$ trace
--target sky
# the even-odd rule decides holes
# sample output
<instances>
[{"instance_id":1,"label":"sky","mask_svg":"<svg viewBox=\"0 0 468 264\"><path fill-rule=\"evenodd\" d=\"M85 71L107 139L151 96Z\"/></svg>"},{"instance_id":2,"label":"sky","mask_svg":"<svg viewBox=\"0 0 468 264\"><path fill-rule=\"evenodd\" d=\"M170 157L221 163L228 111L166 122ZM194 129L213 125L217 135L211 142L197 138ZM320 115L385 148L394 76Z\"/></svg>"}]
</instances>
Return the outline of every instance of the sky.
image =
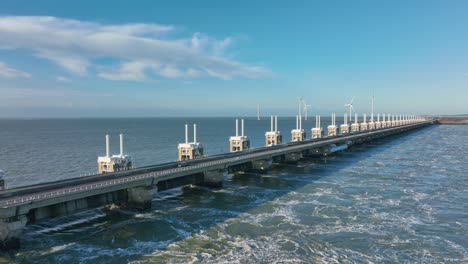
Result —
<instances>
[{"instance_id":1,"label":"sky","mask_svg":"<svg viewBox=\"0 0 468 264\"><path fill-rule=\"evenodd\" d=\"M297 98L301 96L310 107L309 115L328 115L332 112L342 113L346 111L344 105L354 97L354 108L359 113L370 113L372 94L375 98L375 112L398 114L468 114L468 1L340 1L336 0L322 1L92 1L47 1L1 0L0 5L0 118L61 117L164 117L187 116L255 116L258 104L262 115L294 116L297 111Z\"/></svg>"}]
</instances>

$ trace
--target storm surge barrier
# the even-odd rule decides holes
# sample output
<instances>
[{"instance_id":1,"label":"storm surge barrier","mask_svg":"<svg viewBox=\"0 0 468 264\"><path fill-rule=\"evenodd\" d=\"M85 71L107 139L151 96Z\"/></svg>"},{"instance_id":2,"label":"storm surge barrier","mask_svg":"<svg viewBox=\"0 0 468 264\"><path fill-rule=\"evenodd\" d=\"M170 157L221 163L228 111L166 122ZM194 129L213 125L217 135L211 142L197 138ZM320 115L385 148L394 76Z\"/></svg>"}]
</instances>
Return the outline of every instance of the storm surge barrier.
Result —
<instances>
[{"instance_id":1,"label":"storm surge barrier","mask_svg":"<svg viewBox=\"0 0 468 264\"><path fill-rule=\"evenodd\" d=\"M150 208L153 196L156 192L191 184L221 187L224 177L228 174L245 171L266 171L273 163L295 162L305 157L326 155L349 148L354 145L393 135L400 134L434 124L435 120L430 119L392 125L389 120L389 126L380 126L374 129L365 129L353 132L348 129L342 129L343 133L334 133L326 137L318 137L252 149L168 163L101 174L4 190L0 191L0 248L19 248L19 236L26 225L44 219L51 218L84 210L117 203L124 206L141 209Z\"/></svg>"}]
</instances>

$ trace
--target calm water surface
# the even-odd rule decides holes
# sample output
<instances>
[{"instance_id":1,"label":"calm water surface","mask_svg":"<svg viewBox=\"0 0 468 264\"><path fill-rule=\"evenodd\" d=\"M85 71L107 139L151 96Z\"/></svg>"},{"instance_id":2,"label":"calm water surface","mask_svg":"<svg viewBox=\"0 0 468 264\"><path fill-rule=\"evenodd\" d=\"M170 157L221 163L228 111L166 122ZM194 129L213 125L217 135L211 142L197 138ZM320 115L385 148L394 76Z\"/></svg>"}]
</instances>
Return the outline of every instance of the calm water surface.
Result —
<instances>
[{"instance_id":1,"label":"calm water surface","mask_svg":"<svg viewBox=\"0 0 468 264\"><path fill-rule=\"evenodd\" d=\"M19 251L1 256L0 261L23 263L287 263L468 263L468 158L468 126L433 126L408 134L358 147L327 159L302 161L299 165L278 165L266 175L244 174L228 177L222 189L189 186L160 193L154 197L151 211L139 212L123 208L93 210L28 226L22 238L23 248ZM79 120L0 120L0 168L8 173L7 181L10 187L77 176L95 169L96 156L104 152L103 135L111 132L114 153L118 151L118 131L125 131L126 152L132 154L138 166L176 160L176 142L183 141L185 119L87 119ZM206 151L211 154L227 151L227 139L233 132L233 119L197 119L199 139L205 144ZM269 128L269 120L246 120L246 132L252 139L253 146L263 146L263 132ZM295 123L294 119L280 120L279 126L287 140L291 137L289 131ZM313 125L311 121L305 124L307 131Z\"/></svg>"}]
</instances>

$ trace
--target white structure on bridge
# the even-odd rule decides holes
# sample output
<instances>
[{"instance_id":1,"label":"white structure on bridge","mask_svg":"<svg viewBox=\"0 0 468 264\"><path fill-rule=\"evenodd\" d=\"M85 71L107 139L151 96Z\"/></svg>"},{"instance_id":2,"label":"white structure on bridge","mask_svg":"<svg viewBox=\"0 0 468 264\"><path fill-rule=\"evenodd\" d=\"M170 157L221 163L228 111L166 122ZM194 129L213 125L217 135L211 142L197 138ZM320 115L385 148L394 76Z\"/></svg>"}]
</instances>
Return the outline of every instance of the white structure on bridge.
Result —
<instances>
[{"instance_id":1,"label":"white structure on bridge","mask_svg":"<svg viewBox=\"0 0 468 264\"><path fill-rule=\"evenodd\" d=\"M382 125L381 121L380 120L380 113L378 113L377 118L377 122L375 122L375 129L380 129Z\"/></svg>"},{"instance_id":2,"label":"white structure on bridge","mask_svg":"<svg viewBox=\"0 0 468 264\"><path fill-rule=\"evenodd\" d=\"M278 132L278 123L277 116L271 116L271 127L270 131L266 132L265 135L266 146L273 146L277 145L282 144L282 136L280 132L279 130Z\"/></svg>"},{"instance_id":3,"label":"white structure on bridge","mask_svg":"<svg viewBox=\"0 0 468 264\"><path fill-rule=\"evenodd\" d=\"M360 125L360 131L362 132L364 132L368 131L368 127L369 129L368 124L366 118L366 113L364 113L363 116L363 121Z\"/></svg>"},{"instance_id":4,"label":"white structure on bridge","mask_svg":"<svg viewBox=\"0 0 468 264\"><path fill-rule=\"evenodd\" d=\"M345 134L349 134L350 130L350 126L348 125L347 114L348 113L344 113L344 122L340 127L340 133L344 135Z\"/></svg>"},{"instance_id":5,"label":"white structure on bridge","mask_svg":"<svg viewBox=\"0 0 468 264\"><path fill-rule=\"evenodd\" d=\"M385 118L385 114L383 114L383 118L381 124L381 128L386 128L387 127L387 123Z\"/></svg>"},{"instance_id":6,"label":"white structure on bridge","mask_svg":"<svg viewBox=\"0 0 468 264\"><path fill-rule=\"evenodd\" d=\"M331 119L331 123L327 128L327 136L337 136L338 132L338 127L336 125L336 114L334 113L332 113Z\"/></svg>"},{"instance_id":7,"label":"white structure on bridge","mask_svg":"<svg viewBox=\"0 0 468 264\"><path fill-rule=\"evenodd\" d=\"M105 173L109 173L117 171L126 170L130 169L132 166L132 158L128 155L124 155L123 146L123 135L121 132L120 137L120 153L117 155L110 155L110 150L109 135L106 135L106 156L99 156L97 160L98 166L98 173L100 174Z\"/></svg>"},{"instance_id":8,"label":"white structure on bridge","mask_svg":"<svg viewBox=\"0 0 468 264\"><path fill-rule=\"evenodd\" d=\"M372 95L371 102L371 116L368 126L368 130L372 130L376 129L376 126L374 120L374 95ZM364 119L366 119L365 117Z\"/></svg>"},{"instance_id":9,"label":"white structure on bridge","mask_svg":"<svg viewBox=\"0 0 468 264\"><path fill-rule=\"evenodd\" d=\"M298 100L298 114L296 117L296 128L291 130L291 137L293 142L302 141L306 139L306 133L302 127L302 112L306 110L305 115L306 119L304 120L307 120L307 110L309 106L307 105L301 97L299 97ZM304 110L303 108L304 105Z\"/></svg>"},{"instance_id":10,"label":"white structure on bridge","mask_svg":"<svg viewBox=\"0 0 468 264\"><path fill-rule=\"evenodd\" d=\"M354 122L351 126L351 132L354 133L358 133L360 131L360 127L358 121L358 115L359 114L355 113L355 117Z\"/></svg>"},{"instance_id":11,"label":"white structure on bridge","mask_svg":"<svg viewBox=\"0 0 468 264\"><path fill-rule=\"evenodd\" d=\"M292 140L293 142L298 141L302 141L306 139L306 134L304 130L303 128L302 130L302 117L300 116L296 116L296 128L292 130L291 131Z\"/></svg>"},{"instance_id":12,"label":"white structure on bridge","mask_svg":"<svg viewBox=\"0 0 468 264\"><path fill-rule=\"evenodd\" d=\"M392 120L394 119L392 119L393 117L389 114L387 114L387 125L385 126L390 127L392 127L394 124Z\"/></svg>"},{"instance_id":13,"label":"white structure on bridge","mask_svg":"<svg viewBox=\"0 0 468 264\"><path fill-rule=\"evenodd\" d=\"M318 114L316 117L316 127L311 129L312 139L318 139L323 138L324 134L323 128L321 127L320 122L321 122L320 117Z\"/></svg>"},{"instance_id":14,"label":"white structure on bridge","mask_svg":"<svg viewBox=\"0 0 468 264\"><path fill-rule=\"evenodd\" d=\"M197 128L195 123L193 126L193 135L194 139L193 142L188 142L188 126L189 125L185 124L185 143L179 143L178 146L178 160L180 161L196 159L204 156L204 148L202 144L198 142L197 141Z\"/></svg>"},{"instance_id":15,"label":"white structure on bridge","mask_svg":"<svg viewBox=\"0 0 468 264\"><path fill-rule=\"evenodd\" d=\"M374 120L373 114L371 114L371 116L370 120L368 124L368 130L375 130L376 128L376 126Z\"/></svg>"},{"instance_id":16,"label":"white structure on bridge","mask_svg":"<svg viewBox=\"0 0 468 264\"><path fill-rule=\"evenodd\" d=\"M239 136L238 118L237 120L236 118L236 132L235 136L231 136L229 140L230 144L230 152L235 152L242 151L250 149L250 141L248 137L244 135L244 119L241 119L241 135Z\"/></svg>"}]
</instances>

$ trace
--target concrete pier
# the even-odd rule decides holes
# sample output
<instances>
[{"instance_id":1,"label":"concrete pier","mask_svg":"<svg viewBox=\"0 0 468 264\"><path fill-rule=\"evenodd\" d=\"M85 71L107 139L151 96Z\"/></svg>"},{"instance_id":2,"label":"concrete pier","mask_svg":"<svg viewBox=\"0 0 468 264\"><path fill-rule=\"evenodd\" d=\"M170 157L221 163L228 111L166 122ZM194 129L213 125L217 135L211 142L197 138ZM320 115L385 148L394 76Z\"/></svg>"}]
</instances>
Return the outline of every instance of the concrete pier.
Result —
<instances>
[{"instance_id":1,"label":"concrete pier","mask_svg":"<svg viewBox=\"0 0 468 264\"><path fill-rule=\"evenodd\" d=\"M189 142L188 139L188 126L186 123L185 128L185 143L179 143L178 146L178 160L180 161L191 160L200 158L204 156L204 148L202 144L198 142L197 141L197 128L195 123L193 126L193 142Z\"/></svg>"},{"instance_id":2,"label":"concrete pier","mask_svg":"<svg viewBox=\"0 0 468 264\"><path fill-rule=\"evenodd\" d=\"M331 126L330 124L327 128L327 136L331 137L339 135L338 134L338 127L336 125L336 114L334 113L332 113L331 122Z\"/></svg>"},{"instance_id":3,"label":"concrete pier","mask_svg":"<svg viewBox=\"0 0 468 264\"><path fill-rule=\"evenodd\" d=\"M19 238L23 230L27 223L27 217L24 215L20 215L14 218L12 217L5 219L1 219L4 221L0 223L0 249L9 250L16 249L20 247L20 240Z\"/></svg>"},{"instance_id":4,"label":"concrete pier","mask_svg":"<svg viewBox=\"0 0 468 264\"><path fill-rule=\"evenodd\" d=\"M375 129L381 129L382 125L382 123L380 121L380 114L378 114L377 117L377 122L375 124Z\"/></svg>"},{"instance_id":5,"label":"concrete pier","mask_svg":"<svg viewBox=\"0 0 468 264\"><path fill-rule=\"evenodd\" d=\"M300 116L296 116L296 128L291 131L291 134L292 142L302 141L306 139L306 134L304 130L303 128L302 130L302 117Z\"/></svg>"},{"instance_id":6,"label":"concrete pier","mask_svg":"<svg viewBox=\"0 0 468 264\"><path fill-rule=\"evenodd\" d=\"M252 169L255 170L260 171L264 171L268 170L271 166L273 161L271 160L273 159L262 159L260 160L252 161Z\"/></svg>"},{"instance_id":7,"label":"concrete pier","mask_svg":"<svg viewBox=\"0 0 468 264\"><path fill-rule=\"evenodd\" d=\"M375 130L376 128L376 123L371 119L368 125L368 130Z\"/></svg>"},{"instance_id":8,"label":"concrete pier","mask_svg":"<svg viewBox=\"0 0 468 264\"><path fill-rule=\"evenodd\" d=\"M303 156L302 152L295 152L291 153L285 154L285 161L288 163L294 163L298 161L303 158Z\"/></svg>"},{"instance_id":9,"label":"concrete pier","mask_svg":"<svg viewBox=\"0 0 468 264\"><path fill-rule=\"evenodd\" d=\"M348 124L348 120L347 113L344 113L344 122L341 126L340 124L340 133L341 135L345 135L350 133L350 126Z\"/></svg>"},{"instance_id":10,"label":"concrete pier","mask_svg":"<svg viewBox=\"0 0 468 264\"><path fill-rule=\"evenodd\" d=\"M391 127L395 127L397 124L395 117L395 115L392 115L391 118Z\"/></svg>"},{"instance_id":11,"label":"concrete pier","mask_svg":"<svg viewBox=\"0 0 468 264\"><path fill-rule=\"evenodd\" d=\"M354 122L351 126L351 131L352 133L356 133L360 132L360 126L358 122L358 115L359 114L355 113L355 117Z\"/></svg>"},{"instance_id":12,"label":"concrete pier","mask_svg":"<svg viewBox=\"0 0 468 264\"><path fill-rule=\"evenodd\" d=\"M381 123L381 127L379 127L383 129L387 127L387 123L385 119L385 114L383 114L382 122Z\"/></svg>"},{"instance_id":13,"label":"concrete pier","mask_svg":"<svg viewBox=\"0 0 468 264\"><path fill-rule=\"evenodd\" d=\"M360 130L361 132L365 132L368 131L369 128L368 125L366 118L366 113L364 113L363 116L363 121L360 125Z\"/></svg>"},{"instance_id":14,"label":"concrete pier","mask_svg":"<svg viewBox=\"0 0 468 264\"><path fill-rule=\"evenodd\" d=\"M130 207L138 209L143 210L151 208L151 202L154 195L158 190L156 186L145 186L143 187L136 187L127 189L128 195L128 204Z\"/></svg>"},{"instance_id":15,"label":"concrete pier","mask_svg":"<svg viewBox=\"0 0 468 264\"><path fill-rule=\"evenodd\" d=\"M244 119L241 119L241 134L239 137L238 119L236 119L236 132L235 136L231 136L229 140L230 146L230 152L237 152L246 150L250 149L250 141L248 137L244 135Z\"/></svg>"},{"instance_id":16,"label":"concrete pier","mask_svg":"<svg viewBox=\"0 0 468 264\"><path fill-rule=\"evenodd\" d=\"M110 146L109 139L110 139L109 135L106 135L106 155L98 157L97 161L98 165L98 173L109 173L118 171L127 170L131 169L132 165L132 160L131 156L124 154L123 145L123 136L122 132L119 136L120 142L120 153L117 155L110 155Z\"/></svg>"},{"instance_id":17,"label":"concrete pier","mask_svg":"<svg viewBox=\"0 0 468 264\"><path fill-rule=\"evenodd\" d=\"M219 188L222 187L224 178L225 177L227 173L223 170L211 170L213 171L208 171L204 172L204 177L202 185Z\"/></svg>"},{"instance_id":18,"label":"concrete pier","mask_svg":"<svg viewBox=\"0 0 468 264\"><path fill-rule=\"evenodd\" d=\"M316 127L311 129L312 139L320 139L324 137L324 132L322 126L321 128L321 123L320 116L316 116Z\"/></svg>"},{"instance_id":19,"label":"concrete pier","mask_svg":"<svg viewBox=\"0 0 468 264\"><path fill-rule=\"evenodd\" d=\"M271 130L265 133L265 142L266 146L275 146L281 144L282 144L282 136L280 131L278 131L278 120L277 116L271 116Z\"/></svg>"}]
</instances>

